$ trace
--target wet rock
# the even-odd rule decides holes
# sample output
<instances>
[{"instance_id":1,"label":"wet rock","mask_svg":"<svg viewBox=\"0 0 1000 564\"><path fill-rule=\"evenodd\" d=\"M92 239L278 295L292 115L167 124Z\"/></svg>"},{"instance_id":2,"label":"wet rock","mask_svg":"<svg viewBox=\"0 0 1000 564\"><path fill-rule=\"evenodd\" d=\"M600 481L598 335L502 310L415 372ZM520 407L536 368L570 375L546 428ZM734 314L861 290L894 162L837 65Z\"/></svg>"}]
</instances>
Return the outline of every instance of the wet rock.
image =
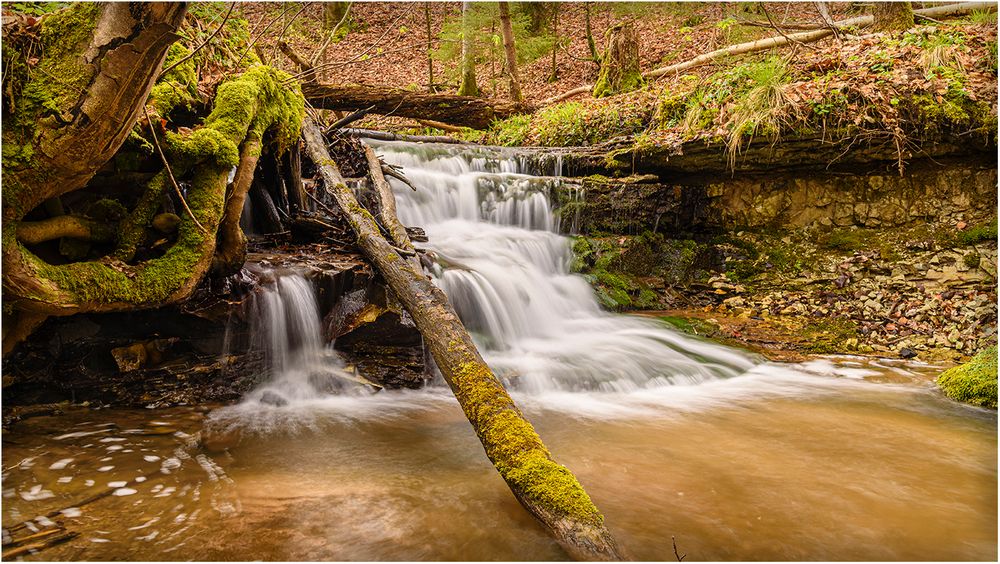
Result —
<instances>
[{"instance_id":1,"label":"wet rock","mask_svg":"<svg viewBox=\"0 0 1000 564\"><path fill-rule=\"evenodd\" d=\"M129 372L134 371L142 367L146 362L148 357L145 346L141 342L124 347L113 348L111 352L120 372Z\"/></svg>"},{"instance_id":2,"label":"wet rock","mask_svg":"<svg viewBox=\"0 0 1000 564\"><path fill-rule=\"evenodd\" d=\"M276 407L283 407L288 405L288 400L282 396L267 389L261 396L259 400L260 404L270 405Z\"/></svg>"},{"instance_id":3,"label":"wet rock","mask_svg":"<svg viewBox=\"0 0 1000 564\"><path fill-rule=\"evenodd\" d=\"M916 352L909 348L903 347L905 348L900 349L899 353L900 357L905 359L909 359L913 358L917 356Z\"/></svg>"}]
</instances>

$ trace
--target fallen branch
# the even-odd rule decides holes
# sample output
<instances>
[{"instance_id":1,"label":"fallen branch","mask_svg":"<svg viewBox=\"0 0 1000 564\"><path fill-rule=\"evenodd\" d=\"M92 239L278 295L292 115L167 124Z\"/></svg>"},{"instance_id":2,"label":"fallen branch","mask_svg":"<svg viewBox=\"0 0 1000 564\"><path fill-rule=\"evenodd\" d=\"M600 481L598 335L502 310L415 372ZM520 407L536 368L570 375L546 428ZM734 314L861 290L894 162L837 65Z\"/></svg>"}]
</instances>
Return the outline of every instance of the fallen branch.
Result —
<instances>
[{"instance_id":1,"label":"fallen branch","mask_svg":"<svg viewBox=\"0 0 1000 564\"><path fill-rule=\"evenodd\" d=\"M26 244L37 244L47 241L64 237L95 242L104 242L113 241L116 234L114 225L77 216L63 215L39 221L25 221L18 224L16 228L16 236L18 240Z\"/></svg>"},{"instance_id":2,"label":"fallen branch","mask_svg":"<svg viewBox=\"0 0 1000 564\"><path fill-rule=\"evenodd\" d=\"M444 293L413 262L402 259L380 233L373 217L360 206L330 156L318 127L308 119L303 131L310 159L319 166L324 182L356 235L358 245L408 311L428 346L437 364L477 434L488 456L515 496L574 558L590 560L622 559L622 555L603 521L603 517L570 471L553 461L549 452L531 425L523 416L500 382L482 358Z\"/></svg>"},{"instance_id":3,"label":"fallen branch","mask_svg":"<svg viewBox=\"0 0 1000 564\"><path fill-rule=\"evenodd\" d=\"M395 178L410 187L412 191L417 191L416 186L411 183L401 172L389 165L384 165L382 168L382 172L386 175Z\"/></svg>"},{"instance_id":4,"label":"fallen branch","mask_svg":"<svg viewBox=\"0 0 1000 564\"><path fill-rule=\"evenodd\" d=\"M415 256L415 251L405 228L400 222L397 215L395 198L390 185L383 175L381 162L371 147L365 146L364 151L373 183L378 204L381 223L388 233L395 246L409 252L411 256Z\"/></svg>"},{"instance_id":5,"label":"fallen branch","mask_svg":"<svg viewBox=\"0 0 1000 564\"><path fill-rule=\"evenodd\" d=\"M448 94L429 94L382 86L337 85L308 83L302 84L302 91L306 99L317 109L349 111L374 106L372 113L436 121L453 125L485 130L494 119L504 119L516 114L531 111L527 105L504 102L491 103L489 100L477 97Z\"/></svg>"},{"instance_id":6,"label":"fallen branch","mask_svg":"<svg viewBox=\"0 0 1000 564\"><path fill-rule=\"evenodd\" d=\"M355 128L343 130L345 133L356 136L371 139L385 141L400 141L416 143L435 143L458 144L472 144L462 140L447 136L428 136L399 134L390 132L367 129L361 129Z\"/></svg>"},{"instance_id":7,"label":"fallen branch","mask_svg":"<svg viewBox=\"0 0 1000 564\"><path fill-rule=\"evenodd\" d=\"M375 109L374 105L354 112L342 118L327 128L324 134L328 135L337 130L343 128L352 123L361 119Z\"/></svg>"},{"instance_id":8,"label":"fallen branch","mask_svg":"<svg viewBox=\"0 0 1000 564\"><path fill-rule=\"evenodd\" d=\"M867 15L836 22L833 27L769 38L734 45L697 56L692 59L643 73L644 78L652 79L671 74L676 74L706 64L723 57L759 52L787 45L794 42L803 44L818 41L834 34L836 30L852 27L863 27L871 25L874 20L873 16ZM928 8L914 11L915 16L950 16L970 13L975 10L997 10L997 4L992 2L969 2ZM593 84L588 84L547 99L542 102L543 105L555 103L593 90Z\"/></svg>"}]
</instances>

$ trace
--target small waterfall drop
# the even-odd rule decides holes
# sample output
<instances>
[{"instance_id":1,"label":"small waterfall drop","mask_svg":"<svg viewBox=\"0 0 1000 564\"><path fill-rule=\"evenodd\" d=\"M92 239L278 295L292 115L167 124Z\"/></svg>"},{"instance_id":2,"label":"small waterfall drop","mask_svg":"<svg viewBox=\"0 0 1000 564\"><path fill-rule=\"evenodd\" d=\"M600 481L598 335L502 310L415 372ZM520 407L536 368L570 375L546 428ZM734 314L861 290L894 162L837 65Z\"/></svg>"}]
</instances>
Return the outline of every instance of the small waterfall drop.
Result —
<instances>
[{"instance_id":1,"label":"small waterfall drop","mask_svg":"<svg viewBox=\"0 0 1000 564\"><path fill-rule=\"evenodd\" d=\"M264 352L270 375L268 381L250 393L245 401L281 406L291 403L319 399L342 391L350 376L346 373L341 358L328 346L324 345L319 308L312 283L300 274L268 271L267 278L272 278L260 287L260 293L255 299L253 317L255 346Z\"/></svg>"},{"instance_id":2,"label":"small waterfall drop","mask_svg":"<svg viewBox=\"0 0 1000 564\"><path fill-rule=\"evenodd\" d=\"M432 273L476 341L490 366L521 392L582 391L624 392L667 385L690 384L738 375L754 367L755 361L741 352L681 334L654 321L602 311L592 289L582 277L569 272L572 255L569 240L559 234L559 221L549 202L561 179L527 174L540 168L522 155L484 154L482 150L391 142L370 142L387 162L402 167L408 179L419 188L415 192L393 180L400 219L406 225L424 227L438 260ZM561 172L562 161L556 158L555 173Z\"/></svg>"}]
</instances>

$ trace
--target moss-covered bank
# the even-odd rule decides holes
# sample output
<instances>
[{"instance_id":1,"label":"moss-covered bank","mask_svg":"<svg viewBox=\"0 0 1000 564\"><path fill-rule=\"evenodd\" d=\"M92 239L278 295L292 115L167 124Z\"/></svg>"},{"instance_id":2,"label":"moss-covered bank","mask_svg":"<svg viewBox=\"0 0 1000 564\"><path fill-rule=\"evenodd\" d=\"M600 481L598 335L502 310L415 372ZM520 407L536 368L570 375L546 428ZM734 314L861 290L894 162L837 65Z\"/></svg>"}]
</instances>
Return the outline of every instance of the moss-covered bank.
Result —
<instances>
[{"instance_id":1,"label":"moss-covered bank","mask_svg":"<svg viewBox=\"0 0 1000 564\"><path fill-rule=\"evenodd\" d=\"M938 377L937 383L941 390L950 398L978 406L996 409L998 394L998 350L995 345L982 351L974 357L969 362L946 371Z\"/></svg>"}]
</instances>

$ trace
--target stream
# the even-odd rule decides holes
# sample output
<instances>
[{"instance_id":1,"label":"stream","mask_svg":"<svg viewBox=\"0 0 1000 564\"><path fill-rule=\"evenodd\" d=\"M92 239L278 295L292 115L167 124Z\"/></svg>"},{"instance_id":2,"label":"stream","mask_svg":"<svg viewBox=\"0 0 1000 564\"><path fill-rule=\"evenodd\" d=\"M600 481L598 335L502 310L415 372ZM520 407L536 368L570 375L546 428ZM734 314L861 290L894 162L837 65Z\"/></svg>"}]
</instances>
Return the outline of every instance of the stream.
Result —
<instances>
[{"instance_id":1,"label":"stream","mask_svg":"<svg viewBox=\"0 0 1000 564\"><path fill-rule=\"evenodd\" d=\"M655 320L603 312L585 279L569 273L571 250L551 205L552 189L560 182L558 161L547 172L520 157L444 146L371 142L385 161L398 165L419 190L393 182L402 223L425 228L436 262L433 272L489 362L558 460L577 475L632 558L674 561L674 542L685 560L997 560L997 413L952 402L936 391L933 381L941 368L915 362L828 356L797 364L777 363L678 332ZM75 536L26 559L63 560L563 560L566 555L516 501L492 467L448 387L439 380L419 391L374 391L356 380L322 337L314 290L302 275L276 272L264 281L255 306L256 334L274 375L236 405L143 410L81 408L20 422L3 434L3 540L61 526Z\"/></svg>"}]
</instances>

